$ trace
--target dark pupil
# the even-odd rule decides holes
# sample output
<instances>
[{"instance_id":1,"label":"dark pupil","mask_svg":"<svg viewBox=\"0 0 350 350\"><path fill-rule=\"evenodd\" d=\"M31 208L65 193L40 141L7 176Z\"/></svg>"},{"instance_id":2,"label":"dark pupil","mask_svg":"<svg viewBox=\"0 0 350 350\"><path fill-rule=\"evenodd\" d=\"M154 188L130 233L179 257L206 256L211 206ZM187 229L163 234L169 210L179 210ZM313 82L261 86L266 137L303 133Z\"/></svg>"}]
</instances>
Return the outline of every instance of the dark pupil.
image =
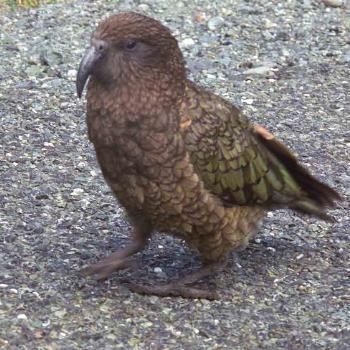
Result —
<instances>
[{"instance_id":1,"label":"dark pupil","mask_svg":"<svg viewBox=\"0 0 350 350\"><path fill-rule=\"evenodd\" d=\"M127 49L129 49L129 50L134 48L136 45L136 41L128 41L126 45Z\"/></svg>"}]
</instances>

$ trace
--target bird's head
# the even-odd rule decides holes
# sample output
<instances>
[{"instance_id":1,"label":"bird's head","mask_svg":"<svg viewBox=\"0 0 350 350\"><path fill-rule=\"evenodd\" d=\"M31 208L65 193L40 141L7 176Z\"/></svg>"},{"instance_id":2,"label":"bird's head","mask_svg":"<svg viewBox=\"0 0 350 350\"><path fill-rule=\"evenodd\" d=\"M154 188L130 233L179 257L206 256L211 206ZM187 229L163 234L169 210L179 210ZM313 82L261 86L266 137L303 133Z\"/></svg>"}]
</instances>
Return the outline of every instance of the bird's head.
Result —
<instances>
[{"instance_id":1,"label":"bird's head","mask_svg":"<svg viewBox=\"0 0 350 350\"><path fill-rule=\"evenodd\" d=\"M90 77L107 87L111 86L114 90L118 86L127 84L133 90L133 84L149 83L147 85L156 84L158 80L173 80L183 80L185 73L183 58L177 42L168 29L159 22L143 15L132 12L127 12L111 16L99 24L91 39L91 45L87 50L80 64L76 80L77 94L81 97L86 81Z\"/></svg>"}]
</instances>

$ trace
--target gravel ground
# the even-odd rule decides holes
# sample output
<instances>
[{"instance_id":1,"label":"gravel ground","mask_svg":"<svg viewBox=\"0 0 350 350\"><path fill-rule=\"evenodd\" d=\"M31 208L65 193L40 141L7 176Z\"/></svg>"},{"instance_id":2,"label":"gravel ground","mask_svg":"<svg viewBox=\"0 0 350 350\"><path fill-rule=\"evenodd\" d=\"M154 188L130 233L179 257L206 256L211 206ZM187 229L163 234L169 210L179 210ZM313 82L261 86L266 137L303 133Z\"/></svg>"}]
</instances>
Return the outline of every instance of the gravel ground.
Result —
<instances>
[{"instance_id":1,"label":"gravel ground","mask_svg":"<svg viewBox=\"0 0 350 350\"><path fill-rule=\"evenodd\" d=\"M347 199L350 195L349 154L350 107L349 94L350 40L349 7L326 7L319 1L306 0L272 1L245 0L209 1L77 1L0 14L0 115L2 127L0 161L1 170L0 217L0 348L9 349L346 349L350 341L349 278L349 207ZM218 301L150 297L129 293L122 280L163 282L198 266L199 258L180 241L168 236L155 236L147 250L139 255L140 269L118 273L107 282L99 283L77 276L79 268L109 253L126 242L130 228L121 210L102 179L92 148L87 139L84 114L85 102L76 99L74 82L77 66L94 27L104 16L126 9L141 11L159 19L173 30L183 48L192 78L241 106L251 118L266 126L289 145L318 177L338 189L345 199L332 213L338 221L333 225L285 211L270 213L258 238L244 251L232 256L229 266L214 282L221 296Z\"/></svg>"}]
</instances>

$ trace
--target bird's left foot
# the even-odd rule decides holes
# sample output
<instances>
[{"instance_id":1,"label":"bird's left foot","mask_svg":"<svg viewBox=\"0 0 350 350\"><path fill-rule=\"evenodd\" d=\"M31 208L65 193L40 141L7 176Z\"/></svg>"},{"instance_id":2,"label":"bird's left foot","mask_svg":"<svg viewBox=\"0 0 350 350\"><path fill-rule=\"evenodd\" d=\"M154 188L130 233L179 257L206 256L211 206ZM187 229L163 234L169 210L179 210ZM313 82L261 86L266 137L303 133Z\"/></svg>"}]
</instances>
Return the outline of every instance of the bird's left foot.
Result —
<instances>
[{"instance_id":1,"label":"bird's left foot","mask_svg":"<svg viewBox=\"0 0 350 350\"><path fill-rule=\"evenodd\" d=\"M102 280L106 279L114 272L118 270L129 268L133 265L132 255L143 250L147 242L149 234L148 230L141 229L135 226L131 242L123 249L113 253L109 256L94 264L89 265L81 270L80 273L85 276L91 276L97 280Z\"/></svg>"},{"instance_id":2,"label":"bird's left foot","mask_svg":"<svg viewBox=\"0 0 350 350\"><path fill-rule=\"evenodd\" d=\"M188 275L176 281L163 285L155 285L151 286L147 285L140 285L132 283L128 283L128 288L132 291L141 294L149 295L153 295L161 297L180 297L194 299L198 298L203 299L215 300L219 298L219 297L216 291L190 286L194 283L204 278L213 274L213 273L223 269L226 264L225 262L216 262L204 266L199 270Z\"/></svg>"},{"instance_id":3,"label":"bird's left foot","mask_svg":"<svg viewBox=\"0 0 350 350\"><path fill-rule=\"evenodd\" d=\"M131 257L120 257L118 253L115 257L112 253L112 255L94 264L92 264L79 271L84 276L91 276L97 280L104 280L108 278L113 272L131 267L133 265L133 261Z\"/></svg>"}]
</instances>

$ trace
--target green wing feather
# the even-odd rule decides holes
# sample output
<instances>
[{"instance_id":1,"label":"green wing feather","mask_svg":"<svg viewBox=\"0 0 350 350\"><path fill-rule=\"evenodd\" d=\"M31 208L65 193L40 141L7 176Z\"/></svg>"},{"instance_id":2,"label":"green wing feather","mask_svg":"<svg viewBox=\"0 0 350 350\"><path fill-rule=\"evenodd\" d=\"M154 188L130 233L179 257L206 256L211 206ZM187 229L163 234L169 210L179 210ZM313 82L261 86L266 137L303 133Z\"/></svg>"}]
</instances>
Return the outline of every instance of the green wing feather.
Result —
<instances>
[{"instance_id":1,"label":"green wing feather","mask_svg":"<svg viewBox=\"0 0 350 350\"><path fill-rule=\"evenodd\" d=\"M295 158L284 145L272 137L270 138L254 129L245 116L235 107L223 99L215 95L197 87L193 84L189 84L182 108L181 114L191 121L184 132L187 147L193 164L196 170L201 177L207 189L220 198L226 206L241 205L259 205L269 208L289 207L304 212L316 215L324 219L330 219L324 212L325 207L334 205L334 201L340 199L339 195L331 188L321 183L300 166Z\"/></svg>"}]
</instances>

